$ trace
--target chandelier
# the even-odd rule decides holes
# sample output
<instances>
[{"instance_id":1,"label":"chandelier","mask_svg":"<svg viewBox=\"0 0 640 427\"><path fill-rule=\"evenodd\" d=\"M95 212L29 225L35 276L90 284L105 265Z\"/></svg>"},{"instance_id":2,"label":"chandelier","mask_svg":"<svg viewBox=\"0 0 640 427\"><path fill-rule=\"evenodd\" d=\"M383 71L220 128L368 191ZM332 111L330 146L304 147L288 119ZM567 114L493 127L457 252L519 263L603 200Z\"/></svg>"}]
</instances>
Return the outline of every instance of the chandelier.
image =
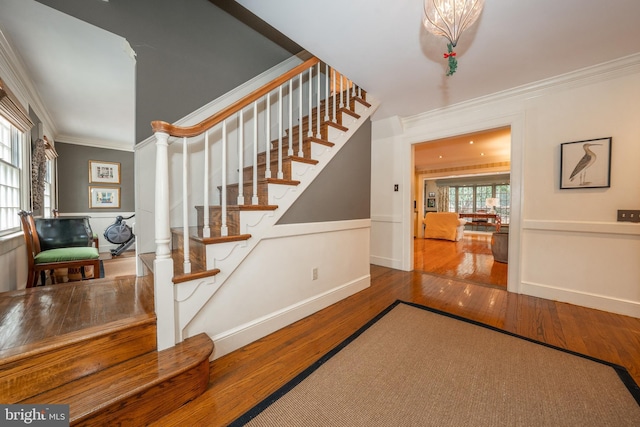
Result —
<instances>
[{"instance_id":1,"label":"chandelier","mask_svg":"<svg viewBox=\"0 0 640 427\"><path fill-rule=\"evenodd\" d=\"M478 18L482 10L484 4L484 0L424 0L425 17L423 22L426 29L430 32L436 35L443 36L448 39L449 43L447 44L448 52L444 54L444 58L448 60L449 69L446 75L450 76L456 72L457 64L456 53L452 50L456 46L463 31L470 27Z\"/></svg>"}]
</instances>

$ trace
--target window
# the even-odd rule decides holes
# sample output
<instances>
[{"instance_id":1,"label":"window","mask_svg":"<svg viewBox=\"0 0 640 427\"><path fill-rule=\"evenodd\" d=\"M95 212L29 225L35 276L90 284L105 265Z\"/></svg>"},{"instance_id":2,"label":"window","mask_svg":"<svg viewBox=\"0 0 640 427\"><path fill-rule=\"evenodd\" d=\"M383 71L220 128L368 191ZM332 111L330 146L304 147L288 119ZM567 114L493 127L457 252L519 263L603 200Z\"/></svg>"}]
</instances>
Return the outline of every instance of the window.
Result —
<instances>
[{"instance_id":1,"label":"window","mask_svg":"<svg viewBox=\"0 0 640 427\"><path fill-rule=\"evenodd\" d=\"M20 132L7 120L0 116L0 234L5 234L19 229L20 223L18 213L21 206L20 176L21 168L21 148L24 135Z\"/></svg>"},{"instance_id":2,"label":"window","mask_svg":"<svg viewBox=\"0 0 640 427\"><path fill-rule=\"evenodd\" d=\"M479 184L475 185L471 185L449 186L449 211L452 212L466 213L475 212L488 209L486 208L486 198L498 198L500 201L500 206L495 208L496 213L500 215L502 224L508 224L510 212L510 184Z\"/></svg>"},{"instance_id":3,"label":"window","mask_svg":"<svg viewBox=\"0 0 640 427\"><path fill-rule=\"evenodd\" d=\"M45 164L46 169L45 173L44 186L43 215L46 217L51 217L52 207L51 197L52 189L52 161L48 160Z\"/></svg>"}]
</instances>

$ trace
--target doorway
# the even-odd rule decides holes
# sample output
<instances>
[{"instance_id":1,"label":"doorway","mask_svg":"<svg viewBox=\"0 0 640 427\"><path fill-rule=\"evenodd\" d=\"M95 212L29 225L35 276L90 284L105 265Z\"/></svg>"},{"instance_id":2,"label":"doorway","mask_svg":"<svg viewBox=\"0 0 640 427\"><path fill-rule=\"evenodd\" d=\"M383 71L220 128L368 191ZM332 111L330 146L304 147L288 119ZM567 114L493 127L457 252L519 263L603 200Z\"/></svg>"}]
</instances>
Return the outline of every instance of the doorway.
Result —
<instances>
[{"instance_id":1,"label":"doorway","mask_svg":"<svg viewBox=\"0 0 640 427\"><path fill-rule=\"evenodd\" d=\"M414 270L506 288L509 264L495 260L492 251L492 239L495 232L508 232L510 220L511 196L510 186L511 154L511 128L507 126L494 129L425 142L413 145L414 168L413 173L414 193ZM425 239L423 219L427 212L449 212L482 214L483 218L474 219L466 225L462 239L456 242L433 239Z\"/></svg>"}]
</instances>

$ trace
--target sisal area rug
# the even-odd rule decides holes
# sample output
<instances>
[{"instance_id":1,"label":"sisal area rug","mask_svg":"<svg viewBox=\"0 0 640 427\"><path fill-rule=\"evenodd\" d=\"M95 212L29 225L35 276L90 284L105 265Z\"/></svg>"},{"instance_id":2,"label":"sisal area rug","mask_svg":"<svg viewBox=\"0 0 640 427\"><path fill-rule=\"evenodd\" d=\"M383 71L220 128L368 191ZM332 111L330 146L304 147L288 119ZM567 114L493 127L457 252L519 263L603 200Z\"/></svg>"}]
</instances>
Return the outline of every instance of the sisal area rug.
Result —
<instances>
[{"instance_id":1,"label":"sisal area rug","mask_svg":"<svg viewBox=\"0 0 640 427\"><path fill-rule=\"evenodd\" d=\"M595 359L556 348L428 308L397 301L348 339L275 393L231 424L237 426L393 426L640 426L640 389L624 368Z\"/></svg>"}]
</instances>

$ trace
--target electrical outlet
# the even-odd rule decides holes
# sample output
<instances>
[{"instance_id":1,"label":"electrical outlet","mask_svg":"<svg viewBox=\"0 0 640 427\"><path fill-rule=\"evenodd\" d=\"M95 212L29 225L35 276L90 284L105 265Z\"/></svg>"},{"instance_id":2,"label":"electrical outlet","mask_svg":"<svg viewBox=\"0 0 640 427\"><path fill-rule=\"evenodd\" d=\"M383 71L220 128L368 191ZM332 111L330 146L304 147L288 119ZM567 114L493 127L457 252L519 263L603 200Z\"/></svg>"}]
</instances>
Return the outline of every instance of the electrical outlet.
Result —
<instances>
[{"instance_id":1,"label":"electrical outlet","mask_svg":"<svg viewBox=\"0 0 640 427\"><path fill-rule=\"evenodd\" d=\"M317 280L318 278L318 268L313 268L312 271L312 280Z\"/></svg>"},{"instance_id":2,"label":"electrical outlet","mask_svg":"<svg viewBox=\"0 0 640 427\"><path fill-rule=\"evenodd\" d=\"M622 222L629 222L640 223L640 210L618 210L617 213L617 221Z\"/></svg>"}]
</instances>

